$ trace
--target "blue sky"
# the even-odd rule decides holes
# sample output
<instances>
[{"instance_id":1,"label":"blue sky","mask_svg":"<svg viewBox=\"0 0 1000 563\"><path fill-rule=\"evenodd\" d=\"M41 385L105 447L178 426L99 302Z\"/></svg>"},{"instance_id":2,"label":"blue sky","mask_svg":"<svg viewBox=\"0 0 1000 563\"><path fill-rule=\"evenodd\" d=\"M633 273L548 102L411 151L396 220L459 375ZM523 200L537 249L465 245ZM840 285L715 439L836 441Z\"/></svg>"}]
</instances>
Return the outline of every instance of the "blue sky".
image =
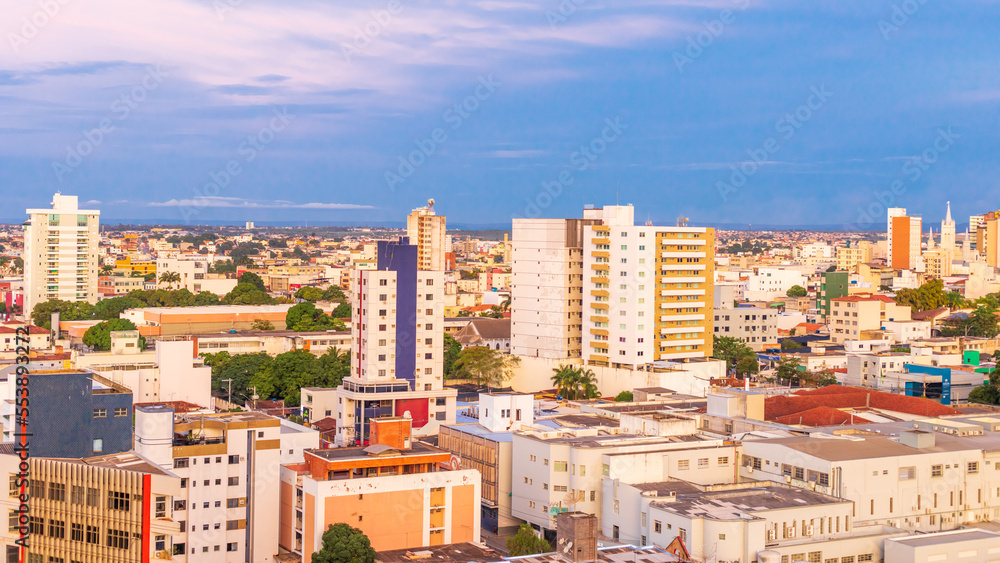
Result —
<instances>
[{"instance_id":1,"label":"blue sky","mask_svg":"<svg viewBox=\"0 0 1000 563\"><path fill-rule=\"evenodd\" d=\"M52 0L47 14L38 2L18 0L0 25L0 179L8 209L0 218L17 220L23 208L43 206L54 191L78 195L112 222L155 218L192 224L207 220L395 221L433 196L453 224L507 225L514 216L576 217L584 203L633 203L638 219L668 222L681 213L700 223L819 224L882 227L886 203L906 207L929 222L939 221L949 198L957 221L997 207L1000 139L1000 13L997 2L694 0L526 0L340 2L255 0L160 0L155 2Z\"/></svg>"}]
</instances>

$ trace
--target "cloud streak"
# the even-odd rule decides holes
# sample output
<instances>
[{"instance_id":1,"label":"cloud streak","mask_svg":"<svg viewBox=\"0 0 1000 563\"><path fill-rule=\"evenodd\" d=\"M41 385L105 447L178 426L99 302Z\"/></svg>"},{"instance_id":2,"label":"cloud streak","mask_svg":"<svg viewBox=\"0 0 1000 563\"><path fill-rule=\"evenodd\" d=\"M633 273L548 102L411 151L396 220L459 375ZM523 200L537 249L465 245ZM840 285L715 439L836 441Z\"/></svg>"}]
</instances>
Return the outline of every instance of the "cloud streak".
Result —
<instances>
[{"instance_id":1,"label":"cloud streak","mask_svg":"<svg viewBox=\"0 0 1000 563\"><path fill-rule=\"evenodd\" d=\"M368 205L337 203L320 203L316 202L298 203L282 200L266 201L217 196L215 197L204 197L193 199L172 199L162 202L150 202L145 205L152 207L182 207L195 208L199 207L220 208L258 209L302 209L325 210L352 210L375 209L375 206Z\"/></svg>"}]
</instances>

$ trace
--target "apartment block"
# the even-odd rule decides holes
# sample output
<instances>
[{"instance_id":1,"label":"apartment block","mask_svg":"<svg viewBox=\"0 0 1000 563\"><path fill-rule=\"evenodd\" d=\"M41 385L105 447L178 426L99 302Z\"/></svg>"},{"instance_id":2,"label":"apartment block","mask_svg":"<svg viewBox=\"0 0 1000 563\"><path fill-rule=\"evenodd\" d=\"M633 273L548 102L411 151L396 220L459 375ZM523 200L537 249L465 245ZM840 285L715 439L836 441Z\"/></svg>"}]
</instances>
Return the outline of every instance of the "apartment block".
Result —
<instances>
[{"instance_id":1,"label":"apartment block","mask_svg":"<svg viewBox=\"0 0 1000 563\"><path fill-rule=\"evenodd\" d=\"M182 534L181 525L174 517L172 508L181 491L180 478L133 453L127 453L75 459L52 459L33 456L29 462L30 481L29 544L24 561L32 563L59 562L102 563L144 563L158 559L170 559L171 547ZM19 504L15 482L20 460L8 444L0 448L0 472L8 476L12 486L8 497L0 497L0 507L14 520ZM20 561L15 543L19 533L9 525L0 532L0 541L5 547L5 561Z\"/></svg>"},{"instance_id":2,"label":"apartment block","mask_svg":"<svg viewBox=\"0 0 1000 563\"><path fill-rule=\"evenodd\" d=\"M739 307L737 308L717 308L713 310L713 330L715 336L736 338L745 343L755 351L762 351L768 346L776 346L778 342L777 321L778 315L777 311L767 309L748 307Z\"/></svg>"},{"instance_id":3,"label":"apartment block","mask_svg":"<svg viewBox=\"0 0 1000 563\"><path fill-rule=\"evenodd\" d=\"M872 245L870 241L858 241L855 244L836 248L836 260L837 270L842 271L851 272L855 271L858 265L872 262Z\"/></svg>"},{"instance_id":4,"label":"apartment block","mask_svg":"<svg viewBox=\"0 0 1000 563\"><path fill-rule=\"evenodd\" d=\"M255 412L204 414L175 414L174 409L162 404L136 407L135 436L135 452L180 478L180 492L173 500L173 519L181 524L181 533L167 549L174 561L194 563L219 561L262 563L273 562L278 551L278 519L280 466L285 463L302 463L305 450L318 447L320 437L317 432L277 418Z\"/></svg>"},{"instance_id":5,"label":"apartment block","mask_svg":"<svg viewBox=\"0 0 1000 563\"><path fill-rule=\"evenodd\" d=\"M907 321L911 319L911 308L907 306L899 306L889 296L874 294L858 294L835 298L831 301L830 336L833 342L840 344L847 340L859 340L862 331L880 330L886 321Z\"/></svg>"},{"instance_id":6,"label":"apartment block","mask_svg":"<svg viewBox=\"0 0 1000 563\"><path fill-rule=\"evenodd\" d=\"M221 296L231 291L237 284L238 280L234 278L230 279L220 274L209 273L209 267L216 258L212 255L193 254L159 258L156 261L156 270L158 277L159 287L165 289L170 288L177 289L184 288L196 294L205 290ZM181 281L172 283L162 281L159 277L166 273L175 273L179 275Z\"/></svg>"},{"instance_id":7,"label":"apartment block","mask_svg":"<svg viewBox=\"0 0 1000 563\"><path fill-rule=\"evenodd\" d=\"M578 358L582 356L584 270L583 265L584 227L601 222L595 219L517 219L513 220L511 329L512 353L516 355L552 359Z\"/></svg>"},{"instance_id":8,"label":"apartment block","mask_svg":"<svg viewBox=\"0 0 1000 563\"><path fill-rule=\"evenodd\" d=\"M444 272L418 268L418 247L404 238L399 241L378 241L377 268L372 270L353 270L351 276L351 293L357 301L352 312L352 373L337 389L336 415L338 445L364 444L369 438L369 419L387 416L411 416L415 433L420 435L435 434L441 424L454 423L457 392L443 387Z\"/></svg>"},{"instance_id":9,"label":"apartment block","mask_svg":"<svg viewBox=\"0 0 1000 563\"><path fill-rule=\"evenodd\" d=\"M889 208L887 212L888 218L887 238L888 244L888 265L894 269L901 270L912 270L917 268L921 254L922 219L917 216L907 216L905 208Z\"/></svg>"},{"instance_id":10,"label":"apartment block","mask_svg":"<svg viewBox=\"0 0 1000 563\"><path fill-rule=\"evenodd\" d=\"M831 304L833 299L848 296L850 292L850 275L846 272L824 272L821 278L821 282L817 300L817 307L819 308L822 321L828 323L831 312Z\"/></svg>"},{"instance_id":11,"label":"apartment block","mask_svg":"<svg viewBox=\"0 0 1000 563\"><path fill-rule=\"evenodd\" d=\"M417 264L419 270L442 271L447 271L446 254L451 251L446 232L446 217L442 215L436 215L434 208L434 200L430 199L425 207L414 209L407 218L407 236L411 243L417 246Z\"/></svg>"},{"instance_id":12,"label":"apartment block","mask_svg":"<svg viewBox=\"0 0 1000 563\"><path fill-rule=\"evenodd\" d=\"M412 439L408 419L401 417L372 419L372 446L306 450L304 462L282 465L280 487L280 545L307 561L322 547L322 535L331 524L346 523L363 531L377 551L480 541L480 474L474 469L443 470L451 458L450 453Z\"/></svg>"},{"instance_id":13,"label":"apartment block","mask_svg":"<svg viewBox=\"0 0 1000 563\"><path fill-rule=\"evenodd\" d=\"M710 357L712 353L712 316L709 304L713 302L714 261L714 230L710 228L635 226L633 206L606 206L584 210L585 219L600 219L601 224L585 226L584 255L584 359L588 365L619 367L636 369L658 361Z\"/></svg>"},{"instance_id":14,"label":"apartment block","mask_svg":"<svg viewBox=\"0 0 1000 563\"><path fill-rule=\"evenodd\" d=\"M94 303L99 299L98 286L98 275L99 211L78 208L78 196L66 196L56 193L53 197L50 209L27 209L28 219L25 225L24 238L24 312L29 315L36 304L53 299Z\"/></svg>"}]
</instances>

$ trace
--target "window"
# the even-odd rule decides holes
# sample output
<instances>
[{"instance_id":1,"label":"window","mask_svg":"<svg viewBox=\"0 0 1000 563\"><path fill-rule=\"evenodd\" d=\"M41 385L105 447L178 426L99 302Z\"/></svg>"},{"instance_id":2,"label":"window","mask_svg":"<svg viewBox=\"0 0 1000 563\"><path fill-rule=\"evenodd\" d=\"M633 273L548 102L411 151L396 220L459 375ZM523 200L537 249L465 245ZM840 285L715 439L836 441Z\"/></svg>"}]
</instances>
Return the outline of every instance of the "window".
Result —
<instances>
[{"instance_id":1,"label":"window","mask_svg":"<svg viewBox=\"0 0 1000 563\"><path fill-rule=\"evenodd\" d=\"M65 539L65 521L49 519L49 537L61 539Z\"/></svg>"},{"instance_id":2,"label":"window","mask_svg":"<svg viewBox=\"0 0 1000 563\"><path fill-rule=\"evenodd\" d=\"M567 462L563 461L553 461L553 471L562 472L567 472Z\"/></svg>"},{"instance_id":3,"label":"window","mask_svg":"<svg viewBox=\"0 0 1000 563\"><path fill-rule=\"evenodd\" d=\"M117 417L124 417L128 415L128 409L124 407L114 408L114 416Z\"/></svg>"},{"instance_id":4,"label":"window","mask_svg":"<svg viewBox=\"0 0 1000 563\"><path fill-rule=\"evenodd\" d=\"M903 467L899 468L899 480L910 480L915 479L916 473L916 469L914 465L909 467Z\"/></svg>"},{"instance_id":5,"label":"window","mask_svg":"<svg viewBox=\"0 0 1000 563\"><path fill-rule=\"evenodd\" d=\"M229 520L226 525L226 529L229 530L235 530L239 529L239 521L235 520Z\"/></svg>"},{"instance_id":6,"label":"window","mask_svg":"<svg viewBox=\"0 0 1000 563\"><path fill-rule=\"evenodd\" d=\"M93 441L93 445L92 449L94 453L98 453L103 452L103 440L101 439L94 439Z\"/></svg>"},{"instance_id":7,"label":"window","mask_svg":"<svg viewBox=\"0 0 1000 563\"><path fill-rule=\"evenodd\" d=\"M71 486L71 498L70 503L75 504L82 505L85 501L85 497L84 488L81 486Z\"/></svg>"},{"instance_id":8,"label":"window","mask_svg":"<svg viewBox=\"0 0 1000 563\"><path fill-rule=\"evenodd\" d=\"M83 525L76 523L71 523L71 534L70 538L72 542L73 541L83 542L84 538Z\"/></svg>"},{"instance_id":9,"label":"window","mask_svg":"<svg viewBox=\"0 0 1000 563\"><path fill-rule=\"evenodd\" d=\"M979 463L977 462L968 462L967 467L967 473L972 474L978 473L979 471Z\"/></svg>"},{"instance_id":10,"label":"window","mask_svg":"<svg viewBox=\"0 0 1000 563\"><path fill-rule=\"evenodd\" d=\"M232 455L228 456L228 463L231 464L238 464L240 460L240 456L238 455Z\"/></svg>"},{"instance_id":11,"label":"window","mask_svg":"<svg viewBox=\"0 0 1000 563\"><path fill-rule=\"evenodd\" d=\"M654 520L654 532L657 533L661 533L662 529L662 525L661 521L657 520Z\"/></svg>"},{"instance_id":12,"label":"window","mask_svg":"<svg viewBox=\"0 0 1000 563\"><path fill-rule=\"evenodd\" d=\"M93 409L93 418L102 418L107 417L107 409L101 408L97 409Z\"/></svg>"},{"instance_id":13,"label":"window","mask_svg":"<svg viewBox=\"0 0 1000 563\"><path fill-rule=\"evenodd\" d=\"M932 465L931 470L931 476L934 477L941 477L943 474L942 465L938 464L939 465Z\"/></svg>"},{"instance_id":14,"label":"window","mask_svg":"<svg viewBox=\"0 0 1000 563\"><path fill-rule=\"evenodd\" d=\"M237 508L240 506L239 499L237 498L229 498L231 499L227 499L227 508Z\"/></svg>"},{"instance_id":15,"label":"window","mask_svg":"<svg viewBox=\"0 0 1000 563\"><path fill-rule=\"evenodd\" d=\"M238 475L233 477L229 477L228 480L228 485L231 486L238 486L239 484L239 479Z\"/></svg>"},{"instance_id":16,"label":"window","mask_svg":"<svg viewBox=\"0 0 1000 563\"><path fill-rule=\"evenodd\" d=\"M66 497L65 495L66 491L65 489L65 485L60 483L49 483L48 496L49 500L64 502Z\"/></svg>"},{"instance_id":17,"label":"window","mask_svg":"<svg viewBox=\"0 0 1000 563\"><path fill-rule=\"evenodd\" d=\"M96 507L98 506L99 498L99 490L95 488L88 488L87 493L86 502L87 506Z\"/></svg>"},{"instance_id":18,"label":"window","mask_svg":"<svg viewBox=\"0 0 1000 563\"><path fill-rule=\"evenodd\" d=\"M108 508L112 510L129 511L130 509L130 495L127 493L123 493L115 491L108 491Z\"/></svg>"},{"instance_id":19,"label":"window","mask_svg":"<svg viewBox=\"0 0 1000 563\"><path fill-rule=\"evenodd\" d=\"M234 552L238 551L238 543L236 542L230 542L232 543L227 543L227 552Z\"/></svg>"},{"instance_id":20,"label":"window","mask_svg":"<svg viewBox=\"0 0 1000 563\"><path fill-rule=\"evenodd\" d=\"M189 458L175 458L174 461L174 468L185 468L189 467Z\"/></svg>"},{"instance_id":21,"label":"window","mask_svg":"<svg viewBox=\"0 0 1000 563\"><path fill-rule=\"evenodd\" d=\"M718 457L717 462L718 466L723 467L725 467L729 465L729 460L728 456L721 456L723 457Z\"/></svg>"},{"instance_id":22,"label":"window","mask_svg":"<svg viewBox=\"0 0 1000 563\"><path fill-rule=\"evenodd\" d=\"M125 549L129 549L129 536L128 532L119 530L108 529L107 534L107 546L112 548Z\"/></svg>"},{"instance_id":23,"label":"window","mask_svg":"<svg viewBox=\"0 0 1000 563\"><path fill-rule=\"evenodd\" d=\"M699 458L698 461L698 467L701 468L705 468L709 467L709 458Z\"/></svg>"},{"instance_id":24,"label":"window","mask_svg":"<svg viewBox=\"0 0 1000 563\"><path fill-rule=\"evenodd\" d=\"M85 539L86 543L93 544L99 544L99 534L100 530L99 527L87 525Z\"/></svg>"},{"instance_id":25,"label":"window","mask_svg":"<svg viewBox=\"0 0 1000 563\"><path fill-rule=\"evenodd\" d=\"M678 470L685 470L689 469L689 460L678 460Z\"/></svg>"},{"instance_id":26,"label":"window","mask_svg":"<svg viewBox=\"0 0 1000 563\"><path fill-rule=\"evenodd\" d=\"M174 503L174 508L173 506L174 511L181 511L186 510L187 506L186 505L186 500L175 500Z\"/></svg>"}]
</instances>

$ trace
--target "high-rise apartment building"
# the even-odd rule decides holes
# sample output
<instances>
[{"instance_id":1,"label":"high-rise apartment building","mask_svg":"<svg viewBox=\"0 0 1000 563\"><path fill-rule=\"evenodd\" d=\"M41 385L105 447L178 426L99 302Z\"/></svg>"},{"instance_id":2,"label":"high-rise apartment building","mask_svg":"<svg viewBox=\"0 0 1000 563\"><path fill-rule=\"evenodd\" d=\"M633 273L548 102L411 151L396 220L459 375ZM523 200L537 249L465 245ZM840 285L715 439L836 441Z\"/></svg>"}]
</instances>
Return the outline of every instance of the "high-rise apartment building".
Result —
<instances>
[{"instance_id":1,"label":"high-rise apartment building","mask_svg":"<svg viewBox=\"0 0 1000 563\"><path fill-rule=\"evenodd\" d=\"M979 224L975 232L975 237L976 249L989 266L996 267L1000 264L1000 227L1000 211L994 211L983 215L982 220Z\"/></svg>"},{"instance_id":2,"label":"high-rise apartment building","mask_svg":"<svg viewBox=\"0 0 1000 563\"><path fill-rule=\"evenodd\" d=\"M836 253L837 269L841 271L854 272L859 264L864 264L872 262L872 243L868 241L858 241L853 245L836 248Z\"/></svg>"},{"instance_id":3,"label":"high-rise apartment building","mask_svg":"<svg viewBox=\"0 0 1000 563\"><path fill-rule=\"evenodd\" d=\"M417 246L417 266L419 270L438 271L446 271L446 253L451 251L448 247L448 238L446 234L446 217L442 215L436 215L434 209L434 200L430 199L427 206L415 209L407 216L407 236L411 244Z\"/></svg>"},{"instance_id":4,"label":"high-rise apartment building","mask_svg":"<svg viewBox=\"0 0 1000 563\"><path fill-rule=\"evenodd\" d=\"M95 303L98 299L98 273L99 211L78 208L78 196L66 196L56 193L53 197L50 209L26 209L29 219L25 225L24 248L24 312L29 315L36 304L52 299Z\"/></svg>"},{"instance_id":5,"label":"high-rise apartment building","mask_svg":"<svg viewBox=\"0 0 1000 563\"><path fill-rule=\"evenodd\" d=\"M440 424L454 423L457 392L443 387L444 271L424 268L420 264L433 264L437 259L421 260L420 245L403 238L398 241L378 241L375 269L354 269L351 273L351 293L356 301L352 313L351 361L352 373L337 389L336 416L338 445L354 445L368 441L371 419L388 416L410 416L415 435L435 434ZM429 255L439 254L443 265L444 252L434 249L436 241L443 242L444 216L431 215L440 226L438 235L430 228Z\"/></svg>"},{"instance_id":6,"label":"high-rise apartment building","mask_svg":"<svg viewBox=\"0 0 1000 563\"><path fill-rule=\"evenodd\" d=\"M319 447L319 433L278 418L256 412L204 414L176 414L173 408L163 405L149 405L135 408L135 452L153 464L180 478L179 492L174 495L169 510L174 521L180 523L180 534L163 547L168 556L162 557L179 563L220 562L270 563L275 561L278 550L278 518L280 466L284 463L302 463L305 450Z\"/></svg>"},{"instance_id":7,"label":"high-rise apartment building","mask_svg":"<svg viewBox=\"0 0 1000 563\"><path fill-rule=\"evenodd\" d=\"M599 219L601 224L584 227L584 346L583 355L587 365L638 368L660 361L711 357L713 349L713 333L714 229L698 227L635 226L632 206L606 206L584 210L584 219Z\"/></svg>"},{"instance_id":8,"label":"high-rise apartment building","mask_svg":"<svg viewBox=\"0 0 1000 563\"><path fill-rule=\"evenodd\" d=\"M580 358L582 354L583 316L583 261L584 229L587 225L600 224L596 219L518 219L513 220L511 329L512 353L516 355L552 359Z\"/></svg>"},{"instance_id":9,"label":"high-rise apartment building","mask_svg":"<svg viewBox=\"0 0 1000 563\"><path fill-rule=\"evenodd\" d=\"M905 270L912 270L917 268L920 262L921 246L922 221L920 217L906 215L906 208L888 208L887 238L888 244L888 265L894 269Z\"/></svg>"}]
</instances>

